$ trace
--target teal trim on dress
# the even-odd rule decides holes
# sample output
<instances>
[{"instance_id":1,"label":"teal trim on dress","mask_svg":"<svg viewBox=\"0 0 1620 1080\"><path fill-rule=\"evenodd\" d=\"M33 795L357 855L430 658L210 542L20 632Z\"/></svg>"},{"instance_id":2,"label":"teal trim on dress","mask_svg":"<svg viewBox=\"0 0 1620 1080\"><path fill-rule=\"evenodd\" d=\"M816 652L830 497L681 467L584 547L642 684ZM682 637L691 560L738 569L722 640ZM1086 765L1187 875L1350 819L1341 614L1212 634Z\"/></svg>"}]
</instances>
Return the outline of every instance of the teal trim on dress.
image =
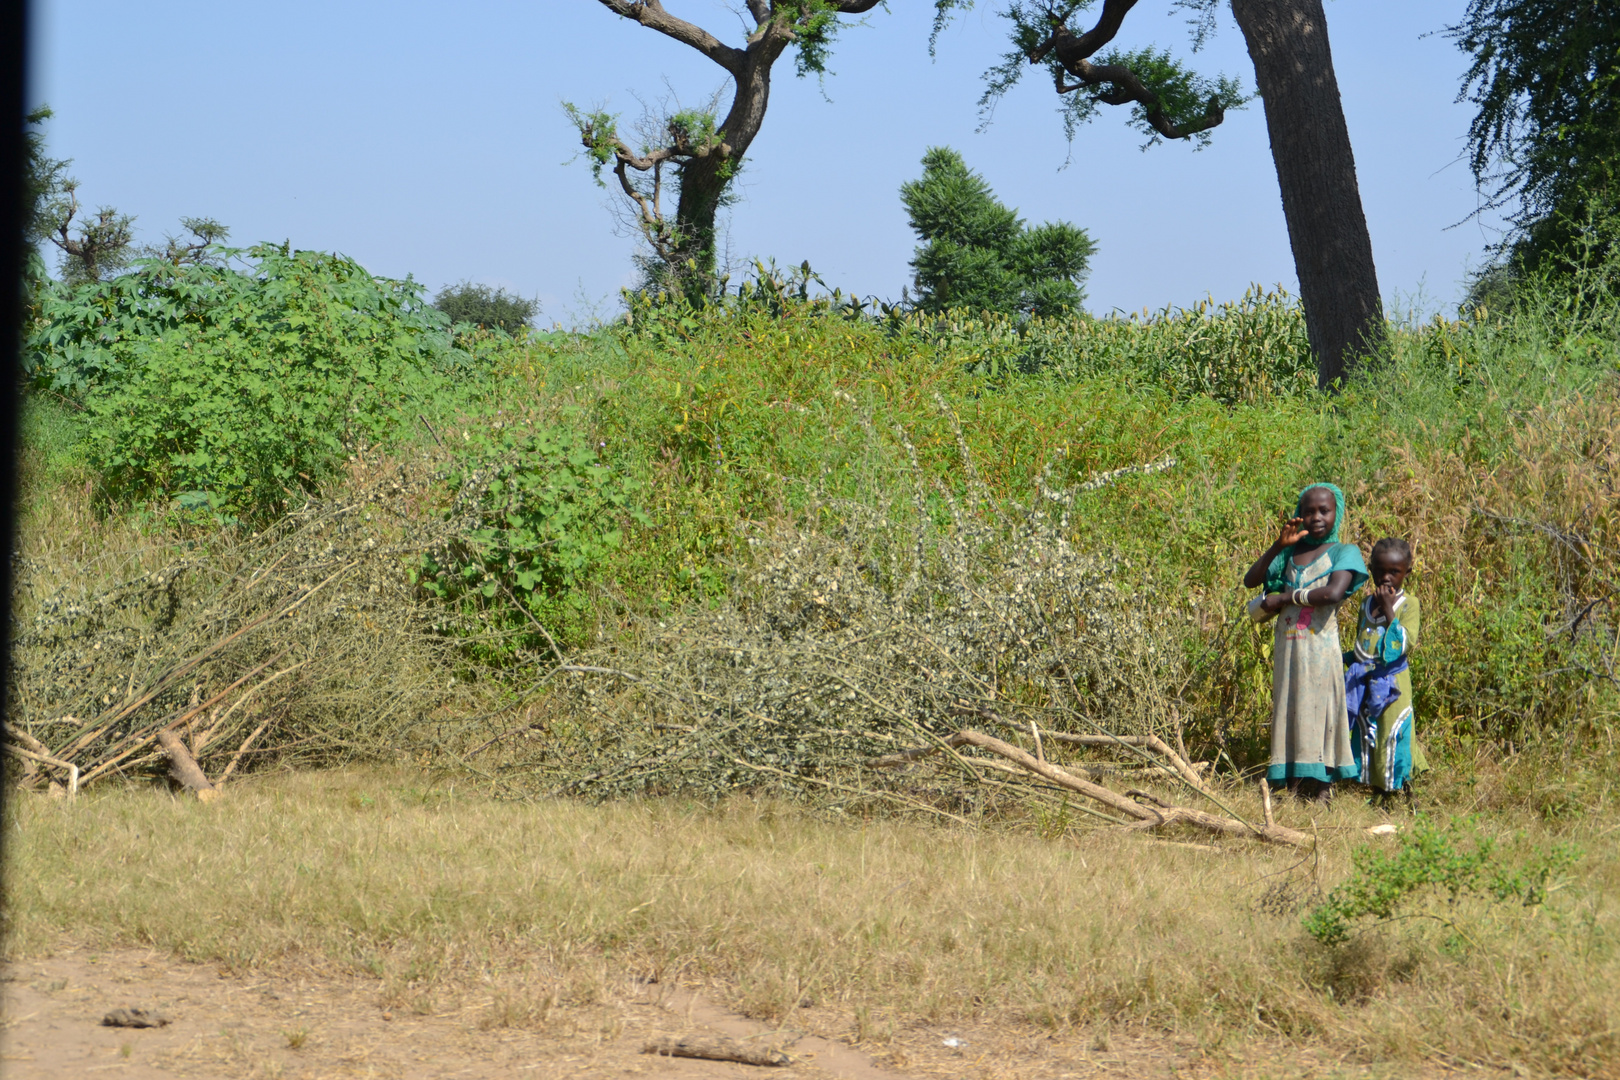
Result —
<instances>
[{"instance_id":1,"label":"teal trim on dress","mask_svg":"<svg viewBox=\"0 0 1620 1080\"><path fill-rule=\"evenodd\" d=\"M1297 778L1317 780L1326 783L1357 779L1359 775L1359 767L1353 764L1329 768L1320 763L1291 762L1280 764L1273 764L1268 767L1267 780L1274 786L1280 786L1288 780Z\"/></svg>"}]
</instances>

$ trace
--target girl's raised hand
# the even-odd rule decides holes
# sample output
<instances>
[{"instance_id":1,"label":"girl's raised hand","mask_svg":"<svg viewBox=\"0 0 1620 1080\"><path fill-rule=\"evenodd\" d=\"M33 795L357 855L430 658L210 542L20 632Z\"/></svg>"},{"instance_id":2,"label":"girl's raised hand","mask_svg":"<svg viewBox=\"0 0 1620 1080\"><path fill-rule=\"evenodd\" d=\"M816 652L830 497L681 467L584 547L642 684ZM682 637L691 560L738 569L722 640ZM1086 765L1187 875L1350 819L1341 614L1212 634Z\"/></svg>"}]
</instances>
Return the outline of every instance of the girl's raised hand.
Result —
<instances>
[{"instance_id":1,"label":"girl's raised hand","mask_svg":"<svg viewBox=\"0 0 1620 1080\"><path fill-rule=\"evenodd\" d=\"M1302 518L1288 516L1285 512L1281 517L1281 523L1277 543L1277 547L1287 547L1299 542L1309 535L1309 531L1304 527Z\"/></svg>"}]
</instances>

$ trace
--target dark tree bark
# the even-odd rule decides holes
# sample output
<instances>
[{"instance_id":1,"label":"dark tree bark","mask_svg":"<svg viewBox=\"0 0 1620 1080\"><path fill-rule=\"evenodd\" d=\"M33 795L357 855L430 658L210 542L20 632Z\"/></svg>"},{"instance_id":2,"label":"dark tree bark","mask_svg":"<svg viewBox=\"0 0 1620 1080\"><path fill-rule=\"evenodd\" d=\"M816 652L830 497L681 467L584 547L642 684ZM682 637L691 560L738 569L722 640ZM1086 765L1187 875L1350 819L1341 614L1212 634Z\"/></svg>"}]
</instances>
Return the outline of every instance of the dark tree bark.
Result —
<instances>
[{"instance_id":1,"label":"dark tree bark","mask_svg":"<svg viewBox=\"0 0 1620 1080\"><path fill-rule=\"evenodd\" d=\"M1330 387L1383 345L1385 328L1370 238L1360 197L1351 144L1334 71L1322 0L1232 0L1232 11L1246 39L1264 108L1311 346L1318 362L1319 386Z\"/></svg>"}]
</instances>

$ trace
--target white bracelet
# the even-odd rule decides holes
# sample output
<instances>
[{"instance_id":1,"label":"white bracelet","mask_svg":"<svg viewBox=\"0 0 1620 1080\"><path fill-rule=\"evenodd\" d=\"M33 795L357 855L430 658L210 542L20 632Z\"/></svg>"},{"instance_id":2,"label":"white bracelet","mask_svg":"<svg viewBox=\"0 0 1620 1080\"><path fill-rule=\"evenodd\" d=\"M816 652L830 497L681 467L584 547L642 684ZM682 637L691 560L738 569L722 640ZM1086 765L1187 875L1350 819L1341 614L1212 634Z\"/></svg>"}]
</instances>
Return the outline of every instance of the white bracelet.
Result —
<instances>
[{"instance_id":1,"label":"white bracelet","mask_svg":"<svg viewBox=\"0 0 1620 1080\"><path fill-rule=\"evenodd\" d=\"M1293 603L1297 606L1304 607L1310 607L1308 599L1309 589L1303 588L1294 590L1291 598Z\"/></svg>"}]
</instances>

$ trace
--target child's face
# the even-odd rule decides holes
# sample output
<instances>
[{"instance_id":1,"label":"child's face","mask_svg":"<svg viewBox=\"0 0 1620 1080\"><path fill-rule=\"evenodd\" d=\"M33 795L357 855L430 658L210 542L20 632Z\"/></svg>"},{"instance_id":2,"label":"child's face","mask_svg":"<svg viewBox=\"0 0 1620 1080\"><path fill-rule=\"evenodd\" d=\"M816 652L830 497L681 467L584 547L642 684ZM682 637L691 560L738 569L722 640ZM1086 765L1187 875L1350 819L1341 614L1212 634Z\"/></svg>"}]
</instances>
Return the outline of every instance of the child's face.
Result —
<instances>
[{"instance_id":1,"label":"child's face","mask_svg":"<svg viewBox=\"0 0 1620 1080\"><path fill-rule=\"evenodd\" d=\"M1332 492L1325 488L1313 488L1305 493L1300 503L1299 512L1301 523L1308 532L1311 540L1321 541L1331 534L1336 518L1336 500Z\"/></svg>"},{"instance_id":2,"label":"child's face","mask_svg":"<svg viewBox=\"0 0 1620 1080\"><path fill-rule=\"evenodd\" d=\"M1410 557L1391 552L1378 552L1372 558L1371 573L1375 584L1381 587L1388 586L1398 591L1402 588L1405 580L1412 570Z\"/></svg>"}]
</instances>

